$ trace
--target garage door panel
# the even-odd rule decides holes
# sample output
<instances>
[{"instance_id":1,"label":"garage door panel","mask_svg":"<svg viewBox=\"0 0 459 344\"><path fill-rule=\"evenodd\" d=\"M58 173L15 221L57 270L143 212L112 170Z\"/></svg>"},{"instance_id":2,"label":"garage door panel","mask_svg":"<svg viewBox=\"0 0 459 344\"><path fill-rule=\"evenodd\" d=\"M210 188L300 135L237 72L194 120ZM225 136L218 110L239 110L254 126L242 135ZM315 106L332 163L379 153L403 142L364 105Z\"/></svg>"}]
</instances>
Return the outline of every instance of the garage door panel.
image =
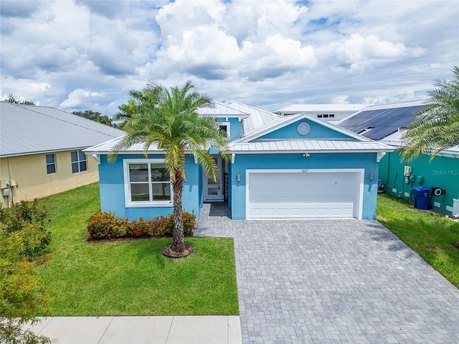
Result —
<instances>
[{"instance_id":1,"label":"garage door panel","mask_svg":"<svg viewBox=\"0 0 459 344\"><path fill-rule=\"evenodd\" d=\"M357 216L359 181L359 174L355 172L321 172L313 173L291 172L275 172L249 173L249 187L248 210L250 218L306 218L310 217L319 218L351 218Z\"/></svg>"}]
</instances>

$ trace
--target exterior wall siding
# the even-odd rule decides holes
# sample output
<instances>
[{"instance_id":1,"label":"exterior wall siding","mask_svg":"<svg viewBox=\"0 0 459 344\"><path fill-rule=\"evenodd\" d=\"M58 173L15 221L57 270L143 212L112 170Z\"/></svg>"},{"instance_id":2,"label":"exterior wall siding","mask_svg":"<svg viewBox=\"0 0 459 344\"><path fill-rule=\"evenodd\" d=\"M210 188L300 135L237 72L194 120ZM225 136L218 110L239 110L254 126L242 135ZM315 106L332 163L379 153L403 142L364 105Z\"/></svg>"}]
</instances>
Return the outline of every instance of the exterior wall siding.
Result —
<instances>
[{"instance_id":1,"label":"exterior wall siding","mask_svg":"<svg viewBox=\"0 0 459 344\"><path fill-rule=\"evenodd\" d=\"M269 139L290 139L294 138L299 139L307 139L326 138L328 139L333 138L337 138L341 139L345 138L354 140L354 139L344 134L324 126L317 123L303 118L304 119L299 120L284 127L278 129L272 132L262 136L254 141ZM297 129L298 124L302 122L307 122L310 127L310 131L307 135L302 135L298 134Z\"/></svg>"},{"instance_id":2,"label":"exterior wall siding","mask_svg":"<svg viewBox=\"0 0 459 344\"><path fill-rule=\"evenodd\" d=\"M120 154L114 162L109 162L106 155L101 155L99 169L100 179L101 211L111 212L120 217L126 217L131 220L138 219L142 217L147 219L162 215L167 215L171 214L173 210L172 206L163 206L159 207L155 206L147 207L126 207L125 202L124 172L123 161L126 159L144 159L145 155L127 154ZM186 155L185 163L186 179L183 192L183 209L188 212L193 213L198 217L200 209L202 205L202 176L199 165L195 163L193 156ZM162 159L165 155L152 154L147 157L149 159Z\"/></svg>"},{"instance_id":3,"label":"exterior wall siding","mask_svg":"<svg viewBox=\"0 0 459 344\"><path fill-rule=\"evenodd\" d=\"M437 157L430 161L430 156L424 155L415 159L410 162L402 162L399 152L390 152L385 155L381 161L379 171L379 177L385 186L385 191L390 194L408 200L412 200L411 192L411 188L420 186L425 187L440 187L446 190L445 195L439 196L432 196L432 205L434 209L449 215L453 214L450 209L452 208L454 199L459 199L459 158L437 156ZM414 181L405 184L404 171L404 166L411 166ZM419 177L423 177L423 183Z\"/></svg>"},{"instance_id":4,"label":"exterior wall siding","mask_svg":"<svg viewBox=\"0 0 459 344\"><path fill-rule=\"evenodd\" d=\"M62 152L54 152L56 161L56 173L47 175L46 170L45 154L38 154L14 157L4 158L0 158L0 181L6 182L10 180L14 180L18 186L13 188L12 194L14 203L25 200L30 200L43 197L62 192L84 185L97 182L99 177L98 172L97 161L89 155L86 159L87 163L87 171L79 173L72 174L71 165L71 155L69 150ZM6 207L11 205L11 198L0 197L0 207Z\"/></svg>"},{"instance_id":5,"label":"exterior wall siding","mask_svg":"<svg viewBox=\"0 0 459 344\"><path fill-rule=\"evenodd\" d=\"M378 174L378 164L376 160L376 153L367 153L363 154L352 153L348 154L312 154L308 157L303 157L302 154L261 154L257 155L247 154L242 154L236 155L235 162L231 168L231 216L233 220L244 220L246 217L246 169L354 169L359 168L365 170L364 179L363 206L362 218L369 220L375 219L376 213L376 209ZM369 173L374 173L373 181L369 180ZM236 181L239 175L240 181Z\"/></svg>"}]
</instances>

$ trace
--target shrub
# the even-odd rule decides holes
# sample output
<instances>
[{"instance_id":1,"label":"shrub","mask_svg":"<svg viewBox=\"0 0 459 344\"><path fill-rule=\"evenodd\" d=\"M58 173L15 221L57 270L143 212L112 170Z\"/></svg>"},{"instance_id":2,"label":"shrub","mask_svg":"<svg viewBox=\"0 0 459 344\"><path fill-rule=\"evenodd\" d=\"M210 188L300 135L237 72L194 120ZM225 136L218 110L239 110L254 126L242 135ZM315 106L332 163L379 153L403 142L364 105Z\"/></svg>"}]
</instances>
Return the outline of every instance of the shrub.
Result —
<instances>
[{"instance_id":1,"label":"shrub","mask_svg":"<svg viewBox=\"0 0 459 344\"><path fill-rule=\"evenodd\" d=\"M44 230L46 222L47 211L45 207L40 205L36 199L32 201L22 201L14 205L12 208L0 209L0 222L4 224L4 230L8 233L23 229L22 228L25 222L30 224L34 223L38 224Z\"/></svg>"},{"instance_id":2,"label":"shrub","mask_svg":"<svg viewBox=\"0 0 459 344\"><path fill-rule=\"evenodd\" d=\"M22 229L14 232L9 235L16 240L22 241L22 250L20 254L30 259L40 256L49 244L51 240L51 236L50 232L46 231L41 228L39 224L35 223L25 223Z\"/></svg>"},{"instance_id":3,"label":"shrub","mask_svg":"<svg viewBox=\"0 0 459 344\"><path fill-rule=\"evenodd\" d=\"M45 229L47 212L45 208L39 204L37 200L32 201L22 201L16 204L12 208L4 209L0 209L0 222L2 225L2 232L4 236L13 236L17 240L22 240L22 249L20 254L30 260L38 256L42 255L44 251L51 241L51 233Z\"/></svg>"},{"instance_id":4,"label":"shrub","mask_svg":"<svg viewBox=\"0 0 459 344\"><path fill-rule=\"evenodd\" d=\"M18 230L9 236L4 225L0 223L0 343L50 343L49 339L37 336L29 330L24 330L24 325L29 322L35 322L35 314L46 314L49 304L49 299L45 292L36 275L34 269L34 263L27 261L23 255L25 248L25 244L23 239L20 234L25 230Z\"/></svg>"},{"instance_id":5,"label":"shrub","mask_svg":"<svg viewBox=\"0 0 459 344\"><path fill-rule=\"evenodd\" d=\"M89 223L87 227L89 236L95 239L101 239L108 238L112 236L113 227L115 226L116 219L114 215L110 213L106 212L97 212L89 218Z\"/></svg>"},{"instance_id":6,"label":"shrub","mask_svg":"<svg viewBox=\"0 0 459 344\"><path fill-rule=\"evenodd\" d=\"M125 219L115 217L113 214L105 212L97 212L90 218L87 226L89 238L94 240L128 237L149 237L172 236L173 228L174 224L173 215L165 216L159 216L150 220L146 220L142 218L138 220L129 221ZM184 236L192 236L196 221L194 214L183 212L184 232Z\"/></svg>"},{"instance_id":7,"label":"shrub","mask_svg":"<svg viewBox=\"0 0 459 344\"><path fill-rule=\"evenodd\" d=\"M128 223L128 227L127 236L132 237L154 236L151 226L151 223L150 223L142 218L138 219L140 220L135 220Z\"/></svg>"}]
</instances>

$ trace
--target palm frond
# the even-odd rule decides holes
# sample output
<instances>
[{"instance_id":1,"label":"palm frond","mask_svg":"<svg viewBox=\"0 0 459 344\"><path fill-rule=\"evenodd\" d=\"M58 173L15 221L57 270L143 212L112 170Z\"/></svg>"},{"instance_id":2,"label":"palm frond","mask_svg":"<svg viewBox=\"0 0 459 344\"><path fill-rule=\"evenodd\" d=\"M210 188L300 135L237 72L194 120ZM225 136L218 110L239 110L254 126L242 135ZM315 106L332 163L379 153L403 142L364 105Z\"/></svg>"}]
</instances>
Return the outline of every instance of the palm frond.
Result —
<instances>
[{"instance_id":1,"label":"palm frond","mask_svg":"<svg viewBox=\"0 0 459 344\"><path fill-rule=\"evenodd\" d=\"M459 144L459 69L456 65L453 69L454 79L450 81L443 80L436 83L438 88L430 92L430 104L414 115L416 116L414 123L408 126L403 138L405 147L402 150L403 156L405 160L409 161L422 154L431 154L432 159L443 150Z\"/></svg>"}]
</instances>

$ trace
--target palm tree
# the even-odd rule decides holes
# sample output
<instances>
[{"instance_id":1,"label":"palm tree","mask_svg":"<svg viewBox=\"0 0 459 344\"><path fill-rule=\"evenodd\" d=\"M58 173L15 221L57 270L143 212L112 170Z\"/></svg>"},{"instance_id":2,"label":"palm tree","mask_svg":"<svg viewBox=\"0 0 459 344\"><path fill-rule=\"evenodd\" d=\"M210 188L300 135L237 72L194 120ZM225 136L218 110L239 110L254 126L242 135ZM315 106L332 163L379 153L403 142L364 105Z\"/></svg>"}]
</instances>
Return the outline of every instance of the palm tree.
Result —
<instances>
[{"instance_id":1,"label":"palm tree","mask_svg":"<svg viewBox=\"0 0 459 344\"><path fill-rule=\"evenodd\" d=\"M119 112L112 117L116 121L122 121L117 126L123 129L128 121L143 103L158 103L160 95L162 91L162 87L154 87L154 85L149 85L143 90L130 90L129 94L131 98L128 103L123 105L119 106Z\"/></svg>"},{"instance_id":2,"label":"palm tree","mask_svg":"<svg viewBox=\"0 0 459 344\"><path fill-rule=\"evenodd\" d=\"M455 79L451 81L441 81L436 84L438 88L430 93L430 104L417 113L415 122L408 127L404 137L406 147L402 150L406 160L410 160L422 154L431 154L432 159L442 150L459 145L459 67L455 66L453 69Z\"/></svg>"},{"instance_id":3,"label":"palm tree","mask_svg":"<svg viewBox=\"0 0 459 344\"><path fill-rule=\"evenodd\" d=\"M173 213L174 223L172 244L163 248L163 254L172 257L182 257L192 253L192 247L184 241L182 195L185 178L185 153L191 153L206 173L216 179L216 165L214 160L208 152L209 145L221 149L226 145L226 137L219 131L217 121L213 118L199 116L197 111L198 107L211 106L211 99L197 92L193 84L189 80L182 88L176 87L168 89L158 84L149 85L140 92L131 92L135 100L131 99L129 116L123 128L127 133L114 148L110 158L114 159L119 151L138 143L143 144L146 157L151 145L156 144L159 150L165 151L165 163L170 175L173 191Z\"/></svg>"}]
</instances>

